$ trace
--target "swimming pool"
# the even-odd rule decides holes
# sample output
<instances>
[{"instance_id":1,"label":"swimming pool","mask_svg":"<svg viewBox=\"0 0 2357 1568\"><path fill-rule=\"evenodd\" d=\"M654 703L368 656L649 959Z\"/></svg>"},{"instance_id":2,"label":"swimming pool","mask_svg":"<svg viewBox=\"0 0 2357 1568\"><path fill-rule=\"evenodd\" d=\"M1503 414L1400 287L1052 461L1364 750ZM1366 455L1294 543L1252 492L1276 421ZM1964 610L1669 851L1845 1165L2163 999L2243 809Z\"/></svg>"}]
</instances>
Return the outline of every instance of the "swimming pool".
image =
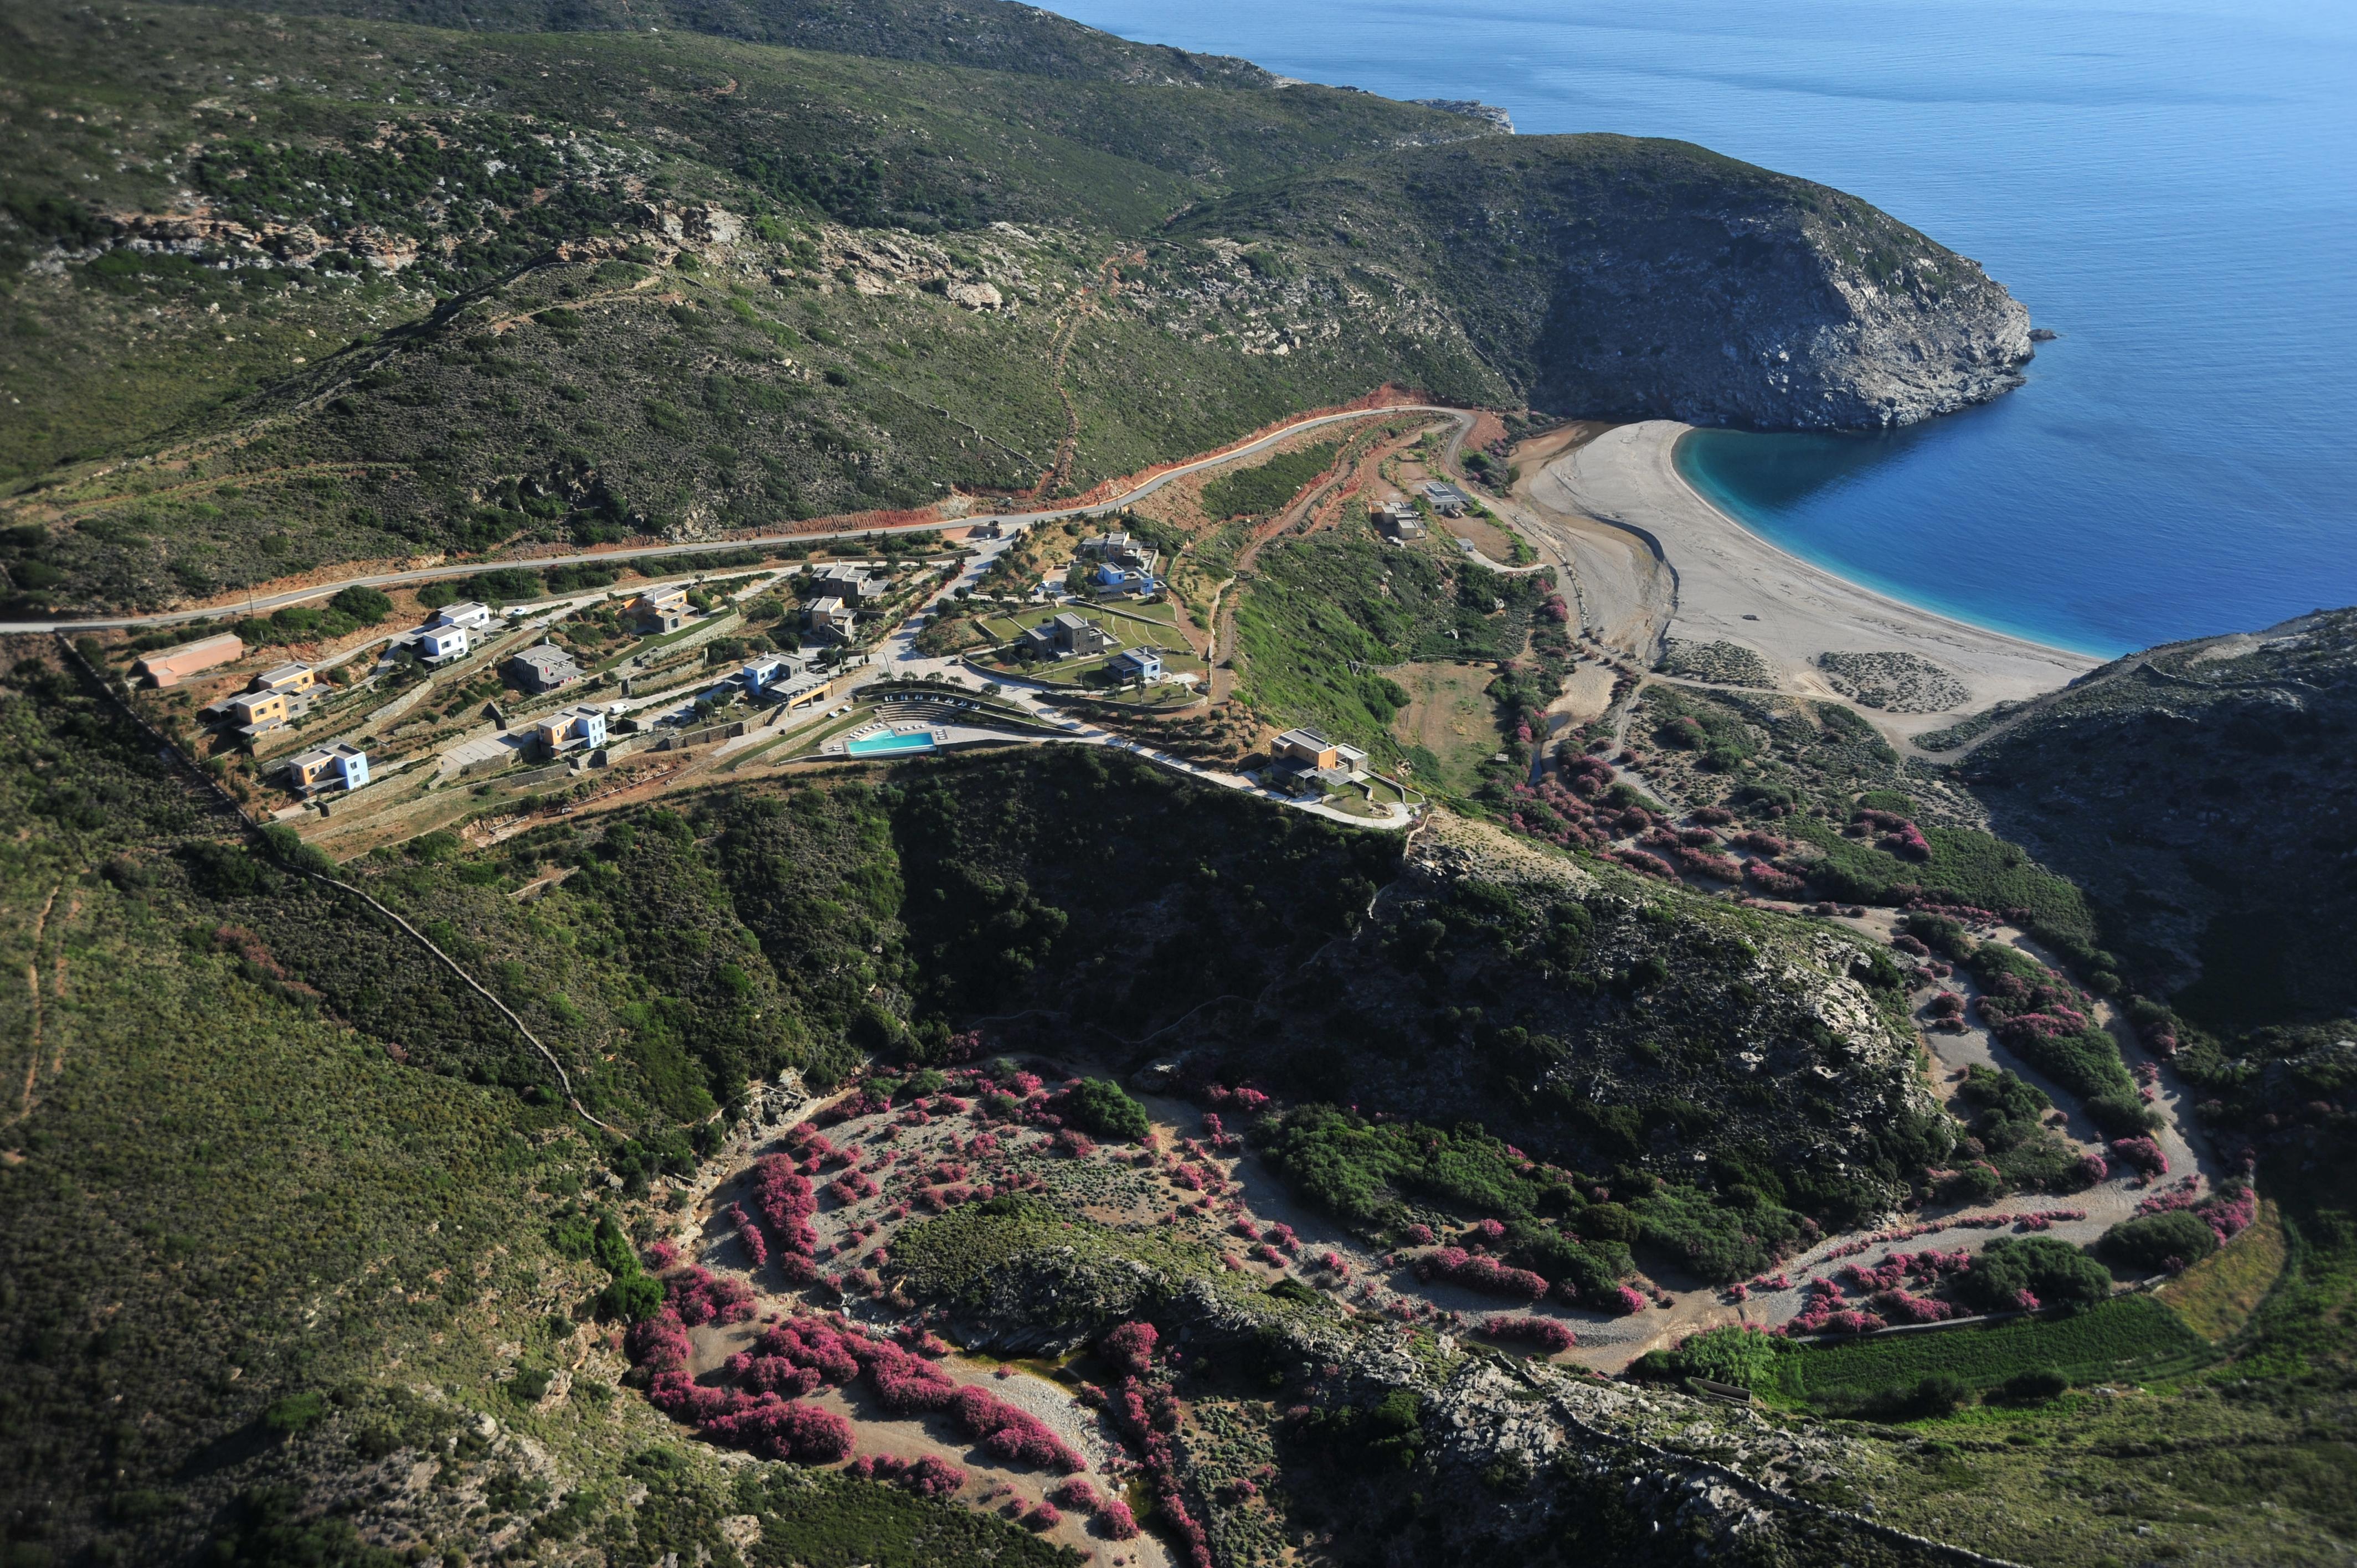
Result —
<instances>
[{"instance_id":1,"label":"swimming pool","mask_svg":"<svg viewBox=\"0 0 2357 1568\"><path fill-rule=\"evenodd\" d=\"M845 744L846 754L856 757L899 754L931 750L935 744L931 732L920 731L873 736L852 739Z\"/></svg>"}]
</instances>

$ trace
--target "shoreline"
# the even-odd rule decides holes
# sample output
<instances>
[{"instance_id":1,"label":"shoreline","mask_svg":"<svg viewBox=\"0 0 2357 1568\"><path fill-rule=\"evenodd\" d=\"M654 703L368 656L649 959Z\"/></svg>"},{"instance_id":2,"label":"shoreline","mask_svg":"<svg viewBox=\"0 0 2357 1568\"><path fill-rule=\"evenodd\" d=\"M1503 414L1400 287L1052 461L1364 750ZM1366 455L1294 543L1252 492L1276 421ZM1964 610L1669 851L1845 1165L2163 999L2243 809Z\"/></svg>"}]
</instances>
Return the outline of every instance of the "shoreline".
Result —
<instances>
[{"instance_id":1,"label":"shoreline","mask_svg":"<svg viewBox=\"0 0 2357 1568\"><path fill-rule=\"evenodd\" d=\"M1761 535L1712 502L1676 468L1675 446L1692 427L1677 421L1656 420L1613 427L1546 460L1520 495L1577 554L1594 554L1599 530L1639 542L1667 585L1635 585L1625 569L1584 585L1604 601L1582 610L1592 624L1651 627L1653 647L1641 650L1650 660L1671 642L1734 644L1759 657L1776 676L1776 688L1812 697L1842 698L1815 660L1820 653L1911 654L1944 670L1966 693L1964 699L1921 714L1877 710L1888 725L1906 735L1941 726L1999 701L2019 701L2060 687L2106 660L1986 628L1899 598L1800 556Z\"/></svg>"},{"instance_id":2,"label":"shoreline","mask_svg":"<svg viewBox=\"0 0 2357 1568\"><path fill-rule=\"evenodd\" d=\"M1767 535L1692 481L1679 466L1678 455L1688 436L1699 433L1703 427L1684 426L1670 443L1670 469L1697 502L1712 510L1728 525L1749 536L1760 546L1851 585L1853 588L1927 618L1966 629L2068 657L2087 659L2098 665L2124 657L2125 653L2101 654L2047 641L2016 631L1987 626L1964 616L1917 602L1890 588L1880 587L1850 575L1839 566L1815 559Z\"/></svg>"}]
</instances>

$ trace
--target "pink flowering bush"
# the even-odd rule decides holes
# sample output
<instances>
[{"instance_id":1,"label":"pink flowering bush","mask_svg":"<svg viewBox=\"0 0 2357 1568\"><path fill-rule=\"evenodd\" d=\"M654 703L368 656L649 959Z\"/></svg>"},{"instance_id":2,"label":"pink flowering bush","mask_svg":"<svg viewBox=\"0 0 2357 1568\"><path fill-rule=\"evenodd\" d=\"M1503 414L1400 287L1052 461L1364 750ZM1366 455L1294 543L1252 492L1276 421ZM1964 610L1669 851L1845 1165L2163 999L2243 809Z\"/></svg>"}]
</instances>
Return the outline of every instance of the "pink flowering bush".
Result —
<instances>
[{"instance_id":1,"label":"pink flowering bush","mask_svg":"<svg viewBox=\"0 0 2357 1568\"><path fill-rule=\"evenodd\" d=\"M1159 1334L1152 1324L1139 1321L1118 1324L1100 1339L1098 1348L1106 1359L1129 1377L1145 1377L1151 1369Z\"/></svg>"},{"instance_id":2,"label":"pink flowering bush","mask_svg":"<svg viewBox=\"0 0 2357 1568\"><path fill-rule=\"evenodd\" d=\"M700 1267L680 1268L663 1277L667 1308L684 1325L692 1326L706 1323L732 1324L751 1316L751 1289L742 1281L732 1276L716 1277Z\"/></svg>"},{"instance_id":3,"label":"pink flowering bush","mask_svg":"<svg viewBox=\"0 0 2357 1568\"><path fill-rule=\"evenodd\" d=\"M2166 1175L2169 1167L2166 1155L2154 1140L2147 1135L2116 1139L2109 1144L2110 1154L2115 1160L2139 1171L2147 1176Z\"/></svg>"},{"instance_id":4,"label":"pink flowering bush","mask_svg":"<svg viewBox=\"0 0 2357 1568\"><path fill-rule=\"evenodd\" d=\"M1067 1509L1092 1513L1099 1512L1103 1507L1103 1499L1087 1479L1074 1476L1060 1483L1049 1493L1050 1500Z\"/></svg>"},{"instance_id":5,"label":"pink flowering bush","mask_svg":"<svg viewBox=\"0 0 2357 1568\"><path fill-rule=\"evenodd\" d=\"M1701 849L1681 846L1669 853L1676 865L1690 874L1732 883L1743 880L1745 874L1745 865L1731 856Z\"/></svg>"},{"instance_id":6,"label":"pink flowering bush","mask_svg":"<svg viewBox=\"0 0 2357 1568\"><path fill-rule=\"evenodd\" d=\"M784 1251L807 1257L815 1252L818 1240L810 1222L816 1211L810 1184L789 1156L772 1154L757 1160L754 1166L754 1207L773 1243Z\"/></svg>"},{"instance_id":7,"label":"pink flowering bush","mask_svg":"<svg viewBox=\"0 0 2357 1568\"><path fill-rule=\"evenodd\" d=\"M1134 1540L1139 1532L1133 1513L1125 1500L1115 1498L1108 1500L1098 1513L1097 1527L1107 1538L1117 1541Z\"/></svg>"},{"instance_id":8,"label":"pink flowering bush","mask_svg":"<svg viewBox=\"0 0 2357 1568\"><path fill-rule=\"evenodd\" d=\"M919 1459L903 1474L903 1483L919 1495L931 1499L952 1496L963 1487L967 1478L966 1471L937 1456L927 1455Z\"/></svg>"},{"instance_id":9,"label":"pink flowering bush","mask_svg":"<svg viewBox=\"0 0 2357 1568\"><path fill-rule=\"evenodd\" d=\"M769 1254L767 1240L761 1230L740 1203L731 1203L726 1212L737 1234L757 1269L766 1264Z\"/></svg>"},{"instance_id":10,"label":"pink flowering bush","mask_svg":"<svg viewBox=\"0 0 2357 1568\"><path fill-rule=\"evenodd\" d=\"M1606 852L1608 857L1628 868L1652 876L1667 880L1676 880L1676 874L1667 862L1648 852L1635 849L1615 849Z\"/></svg>"},{"instance_id":11,"label":"pink flowering bush","mask_svg":"<svg viewBox=\"0 0 2357 1568\"><path fill-rule=\"evenodd\" d=\"M1420 1280L1440 1279L1470 1289L1534 1300L1547 1294L1548 1282L1534 1272L1506 1266L1491 1258L1471 1254L1460 1248L1444 1247L1417 1260L1415 1271Z\"/></svg>"},{"instance_id":12,"label":"pink flowering bush","mask_svg":"<svg viewBox=\"0 0 2357 1568\"><path fill-rule=\"evenodd\" d=\"M1949 1303L1915 1294L1903 1289L1890 1289L1876 1293L1872 1299L1873 1309L1888 1322L1919 1324L1943 1321L1957 1315L1958 1309Z\"/></svg>"},{"instance_id":13,"label":"pink flowering bush","mask_svg":"<svg viewBox=\"0 0 2357 1568\"><path fill-rule=\"evenodd\" d=\"M1622 1316L1632 1316L1645 1310L1650 1304L1645 1296L1632 1286L1623 1284L1615 1287L1607 1296L1603 1305L1605 1310Z\"/></svg>"},{"instance_id":14,"label":"pink flowering bush","mask_svg":"<svg viewBox=\"0 0 2357 1568\"><path fill-rule=\"evenodd\" d=\"M840 1205L848 1206L865 1198L876 1196L879 1190L876 1183L866 1173L855 1169L848 1171L829 1185L826 1190Z\"/></svg>"},{"instance_id":15,"label":"pink flowering bush","mask_svg":"<svg viewBox=\"0 0 2357 1568\"><path fill-rule=\"evenodd\" d=\"M1036 1417L975 1386L959 1388L945 1407L969 1435L976 1439L986 1451L1002 1459L1071 1473L1085 1469L1085 1461Z\"/></svg>"},{"instance_id":16,"label":"pink flowering bush","mask_svg":"<svg viewBox=\"0 0 2357 1568\"><path fill-rule=\"evenodd\" d=\"M703 1423L702 1433L708 1439L776 1459L791 1459L811 1464L828 1464L851 1453L853 1435L849 1422L834 1412L769 1395Z\"/></svg>"},{"instance_id":17,"label":"pink flowering bush","mask_svg":"<svg viewBox=\"0 0 2357 1568\"><path fill-rule=\"evenodd\" d=\"M1528 1342L1539 1346L1544 1354L1553 1355L1572 1348L1577 1343L1573 1329L1557 1320L1545 1317L1495 1316L1481 1323L1481 1332L1491 1338Z\"/></svg>"}]
</instances>

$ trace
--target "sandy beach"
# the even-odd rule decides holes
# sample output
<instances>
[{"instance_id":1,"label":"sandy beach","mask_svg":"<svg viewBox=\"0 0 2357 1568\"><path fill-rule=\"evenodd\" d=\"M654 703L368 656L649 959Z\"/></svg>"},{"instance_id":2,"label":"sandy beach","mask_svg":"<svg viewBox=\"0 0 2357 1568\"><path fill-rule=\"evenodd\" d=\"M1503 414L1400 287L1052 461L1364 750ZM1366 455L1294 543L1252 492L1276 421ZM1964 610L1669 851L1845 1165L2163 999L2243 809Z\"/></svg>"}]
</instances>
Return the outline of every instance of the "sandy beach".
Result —
<instances>
[{"instance_id":1,"label":"sandy beach","mask_svg":"<svg viewBox=\"0 0 2357 1568\"><path fill-rule=\"evenodd\" d=\"M1968 625L1876 593L1780 549L1711 506L1678 476L1672 458L1675 442L1690 426L1673 421L1652 422L1538 437L1515 454L1524 472L1510 510L1544 550L1559 557L1579 577L1581 619L1650 664L1669 643L1730 643L1756 653L1783 690L1823 697L1840 694L1816 662L1822 653L1912 654L1951 675L1964 695L1923 713L1889 713L1885 722L1903 734L1936 727L2001 700L2019 700L2062 685L2100 660Z\"/></svg>"}]
</instances>

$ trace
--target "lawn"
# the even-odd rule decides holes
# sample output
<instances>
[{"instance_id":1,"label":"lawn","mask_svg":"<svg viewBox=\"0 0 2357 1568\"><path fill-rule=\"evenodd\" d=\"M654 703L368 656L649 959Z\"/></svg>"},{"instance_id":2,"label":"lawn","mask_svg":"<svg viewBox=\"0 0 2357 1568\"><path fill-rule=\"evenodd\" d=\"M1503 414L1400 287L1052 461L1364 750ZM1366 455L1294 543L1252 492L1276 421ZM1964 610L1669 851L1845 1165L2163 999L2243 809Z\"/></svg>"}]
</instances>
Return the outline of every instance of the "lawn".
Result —
<instances>
[{"instance_id":1,"label":"lawn","mask_svg":"<svg viewBox=\"0 0 2357 1568\"><path fill-rule=\"evenodd\" d=\"M2014 1320L1988 1326L1879 1336L1827 1346L1813 1346L1777 1363L1783 1393L1801 1402L1842 1403L1911 1388L1928 1376L1952 1375L1975 1391L1993 1390L2018 1372L2052 1369L2081 1384L2138 1380L2191 1370L2210 1359L2209 1346L2176 1313L2149 1296L2130 1294L2069 1316Z\"/></svg>"}]
</instances>

